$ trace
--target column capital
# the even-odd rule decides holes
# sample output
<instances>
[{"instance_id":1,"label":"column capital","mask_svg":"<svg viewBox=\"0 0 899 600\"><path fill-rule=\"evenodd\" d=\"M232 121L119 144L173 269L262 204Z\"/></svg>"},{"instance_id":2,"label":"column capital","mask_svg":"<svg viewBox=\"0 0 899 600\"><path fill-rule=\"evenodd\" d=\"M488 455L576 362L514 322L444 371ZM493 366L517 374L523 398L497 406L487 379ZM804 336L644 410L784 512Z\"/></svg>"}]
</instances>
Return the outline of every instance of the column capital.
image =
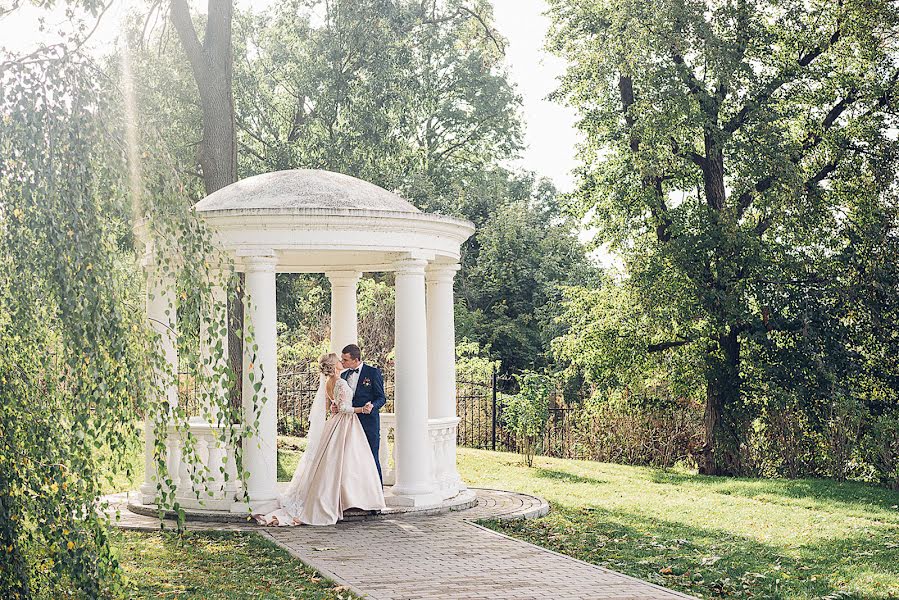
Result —
<instances>
[{"instance_id":1,"label":"column capital","mask_svg":"<svg viewBox=\"0 0 899 600\"><path fill-rule=\"evenodd\" d=\"M394 267L396 275L424 275L426 266L428 265L428 261L419 258L411 257L404 257L394 262Z\"/></svg>"},{"instance_id":2,"label":"column capital","mask_svg":"<svg viewBox=\"0 0 899 600\"><path fill-rule=\"evenodd\" d=\"M260 253L256 254L248 254L241 257L246 272L275 272L278 262L278 257L273 253Z\"/></svg>"},{"instance_id":3,"label":"column capital","mask_svg":"<svg viewBox=\"0 0 899 600\"><path fill-rule=\"evenodd\" d=\"M325 274L332 286L355 286L362 277L362 272L351 270L330 270L325 272Z\"/></svg>"},{"instance_id":4,"label":"column capital","mask_svg":"<svg viewBox=\"0 0 899 600\"><path fill-rule=\"evenodd\" d=\"M461 266L459 263L430 263L426 270L426 277L429 282L446 283L452 283L456 273L460 270Z\"/></svg>"}]
</instances>

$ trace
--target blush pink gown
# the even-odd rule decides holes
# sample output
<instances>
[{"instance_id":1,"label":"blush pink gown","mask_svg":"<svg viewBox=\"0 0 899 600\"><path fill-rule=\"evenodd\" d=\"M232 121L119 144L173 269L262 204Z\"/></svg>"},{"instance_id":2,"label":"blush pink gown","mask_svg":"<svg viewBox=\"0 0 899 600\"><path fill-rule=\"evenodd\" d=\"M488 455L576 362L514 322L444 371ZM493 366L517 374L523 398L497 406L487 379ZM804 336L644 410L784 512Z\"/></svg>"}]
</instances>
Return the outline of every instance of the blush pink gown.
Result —
<instances>
[{"instance_id":1,"label":"blush pink gown","mask_svg":"<svg viewBox=\"0 0 899 600\"><path fill-rule=\"evenodd\" d=\"M256 519L263 524L274 524L275 518L280 526L304 524L313 525L331 525L342 519L343 512L350 508L366 510L385 510L383 489L367 439L352 406L352 392L345 380L338 379L334 390L336 398L330 402L338 406L339 411L326 422L316 449L305 465L304 471L281 498L279 509Z\"/></svg>"}]
</instances>

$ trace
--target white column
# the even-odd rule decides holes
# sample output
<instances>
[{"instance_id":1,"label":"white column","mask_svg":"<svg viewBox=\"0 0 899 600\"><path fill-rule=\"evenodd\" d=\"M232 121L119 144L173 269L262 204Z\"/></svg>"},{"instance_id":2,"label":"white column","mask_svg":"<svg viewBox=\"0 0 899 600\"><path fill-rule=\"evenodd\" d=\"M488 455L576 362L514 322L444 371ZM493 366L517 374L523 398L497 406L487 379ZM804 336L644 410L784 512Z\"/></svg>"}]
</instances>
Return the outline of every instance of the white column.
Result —
<instances>
[{"instance_id":1,"label":"white column","mask_svg":"<svg viewBox=\"0 0 899 600\"><path fill-rule=\"evenodd\" d=\"M244 417L249 427L257 417L254 404L258 405L258 428L254 435L244 438L243 451L243 469L249 472L245 487L250 504L236 505L232 510L249 510L253 512L265 512L277 506L277 374L276 351L276 301L275 282L277 258L272 255L245 256L245 304L244 308L243 397Z\"/></svg>"},{"instance_id":2,"label":"white column","mask_svg":"<svg viewBox=\"0 0 899 600\"><path fill-rule=\"evenodd\" d=\"M357 286L362 274L356 271L332 271L326 273L331 285L331 351L339 355L344 347L349 344L358 344Z\"/></svg>"},{"instance_id":3,"label":"white column","mask_svg":"<svg viewBox=\"0 0 899 600\"><path fill-rule=\"evenodd\" d=\"M157 374L157 380L165 389L164 397L160 399L166 401L171 408L178 404L178 385L177 322L177 309L174 274L159 267L151 255L144 259L144 264L147 275L147 286L146 309L150 327L159 335L160 350L164 359L164 366ZM154 457L155 438L153 422L149 414L144 426L145 444L145 480L140 489L143 503L149 504L154 502L156 495L156 461ZM169 473L173 481L177 481L180 452L177 457L166 457L170 472L175 465L174 471Z\"/></svg>"},{"instance_id":4,"label":"white column","mask_svg":"<svg viewBox=\"0 0 899 600\"><path fill-rule=\"evenodd\" d=\"M433 479L428 428L427 335L427 325L425 299L425 271L426 261L412 258L407 258L396 262L395 342L396 346L395 374L396 454L396 482L392 489L391 503L417 506L437 503L441 499L435 492L435 483Z\"/></svg>"},{"instance_id":5,"label":"white column","mask_svg":"<svg viewBox=\"0 0 899 600\"><path fill-rule=\"evenodd\" d=\"M458 264L431 264L427 271L427 319L428 349L429 418L456 417L456 389L453 281L456 272L460 268Z\"/></svg>"},{"instance_id":6,"label":"white column","mask_svg":"<svg viewBox=\"0 0 899 600\"><path fill-rule=\"evenodd\" d=\"M439 420L443 428L449 428L449 434L445 430L438 438L442 447L434 454L439 462L435 466L435 475L444 495L453 495L464 487L456 467L456 443L455 434L457 422L456 407L455 333L454 316L453 280L460 267L457 263L447 264L432 263L427 270L427 294L428 346L429 420Z\"/></svg>"}]
</instances>

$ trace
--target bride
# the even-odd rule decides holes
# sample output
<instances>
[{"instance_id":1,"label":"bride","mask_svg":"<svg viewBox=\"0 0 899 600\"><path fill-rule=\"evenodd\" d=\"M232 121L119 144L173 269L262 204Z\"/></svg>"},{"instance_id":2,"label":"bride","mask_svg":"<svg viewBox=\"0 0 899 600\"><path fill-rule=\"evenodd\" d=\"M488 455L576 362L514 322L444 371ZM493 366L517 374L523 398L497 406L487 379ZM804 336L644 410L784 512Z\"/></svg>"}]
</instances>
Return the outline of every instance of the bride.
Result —
<instances>
[{"instance_id":1,"label":"bride","mask_svg":"<svg viewBox=\"0 0 899 600\"><path fill-rule=\"evenodd\" d=\"M381 510L385 508L383 490L369 444L356 414L363 411L362 407L352 407L352 389L339 375L337 354L323 354L319 361L321 376L320 386L311 410L307 447L284 494L279 497L280 508L269 514L255 516L258 523L265 525L285 526L305 524L312 525L331 525L341 519L345 509ZM328 405L335 405L339 411L325 423Z\"/></svg>"}]
</instances>

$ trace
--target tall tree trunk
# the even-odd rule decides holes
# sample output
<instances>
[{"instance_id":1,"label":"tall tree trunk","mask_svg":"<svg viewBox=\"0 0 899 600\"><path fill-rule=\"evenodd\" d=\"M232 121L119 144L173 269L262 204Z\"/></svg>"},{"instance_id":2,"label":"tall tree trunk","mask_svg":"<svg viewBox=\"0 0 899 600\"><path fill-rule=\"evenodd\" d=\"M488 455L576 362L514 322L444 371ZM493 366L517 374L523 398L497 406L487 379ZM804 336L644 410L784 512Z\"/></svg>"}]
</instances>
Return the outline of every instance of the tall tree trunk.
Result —
<instances>
[{"instance_id":1,"label":"tall tree trunk","mask_svg":"<svg viewBox=\"0 0 899 600\"><path fill-rule=\"evenodd\" d=\"M714 132L708 132L704 135L706 156L703 166L703 175L706 199L709 207L716 211L721 211L724 207L726 200L725 172L723 150L717 142L718 135Z\"/></svg>"},{"instance_id":2,"label":"tall tree trunk","mask_svg":"<svg viewBox=\"0 0 899 600\"><path fill-rule=\"evenodd\" d=\"M232 37L233 0L209 0L205 35L201 44L195 29L186 0L171 0L171 19L190 63L199 94L202 111L203 135L198 156L202 170L206 195L237 181L236 130L232 83L233 64ZM230 364L236 376L236 383L231 399L239 405L242 397L242 334L243 322L242 297L243 275L239 274L238 290L229 293L229 330L228 337Z\"/></svg>"},{"instance_id":3,"label":"tall tree trunk","mask_svg":"<svg viewBox=\"0 0 899 600\"><path fill-rule=\"evenodd\" d=\"M202 168L205 191L209 194L236 181L237 175L235 118L232 85L232 24L233 0L209 0L206 31L202 44L198 37L185 0L171 0L171 18L191 66L198 89L202 109L203 137L200 145L199 160Z\"/></svg>"},{"instance_id":4,"label":"tall tree trunk","mask_svg":"<svg viewBox=\"0 0 899 600\"><path fill-rule=\"evenodd\" d=\"M741 441L746 431L744 412L741 408L740 345L738 333L732 328L717 340L717 349L708 356L707 377L707 398L704 417L704 430L705 440L699 462L699 472L708 475L737 475L742 473L743 467Z\"/></svg>"},{"instance_id":5,"label":"tall tree trunk","mask_svg":"<svg viewBox=\"0 0 899 600\"><path fill-rule=\"evenodd\" d=\"M719 336L707 359L706 377L707 383L707 397L704 418L704 443L699 463L699 473L711 475L736 475L742 471L741 442L746 431L743 423L745 411L741 410L740 353L739 331L733 326L727 326L724 334ZM717 226L721 224L727 198L725 175L724 153L720 143L720 132L707 129L704 135L705 157L702 167L706 200L709 208L717 218ZM709 268L706 284L717 292L710 308L712 314L718 314L722 323L730 320L719 294L727 295L734 292L729 282L721 279L722 275Z\"/></svg>"}]
</instances>

